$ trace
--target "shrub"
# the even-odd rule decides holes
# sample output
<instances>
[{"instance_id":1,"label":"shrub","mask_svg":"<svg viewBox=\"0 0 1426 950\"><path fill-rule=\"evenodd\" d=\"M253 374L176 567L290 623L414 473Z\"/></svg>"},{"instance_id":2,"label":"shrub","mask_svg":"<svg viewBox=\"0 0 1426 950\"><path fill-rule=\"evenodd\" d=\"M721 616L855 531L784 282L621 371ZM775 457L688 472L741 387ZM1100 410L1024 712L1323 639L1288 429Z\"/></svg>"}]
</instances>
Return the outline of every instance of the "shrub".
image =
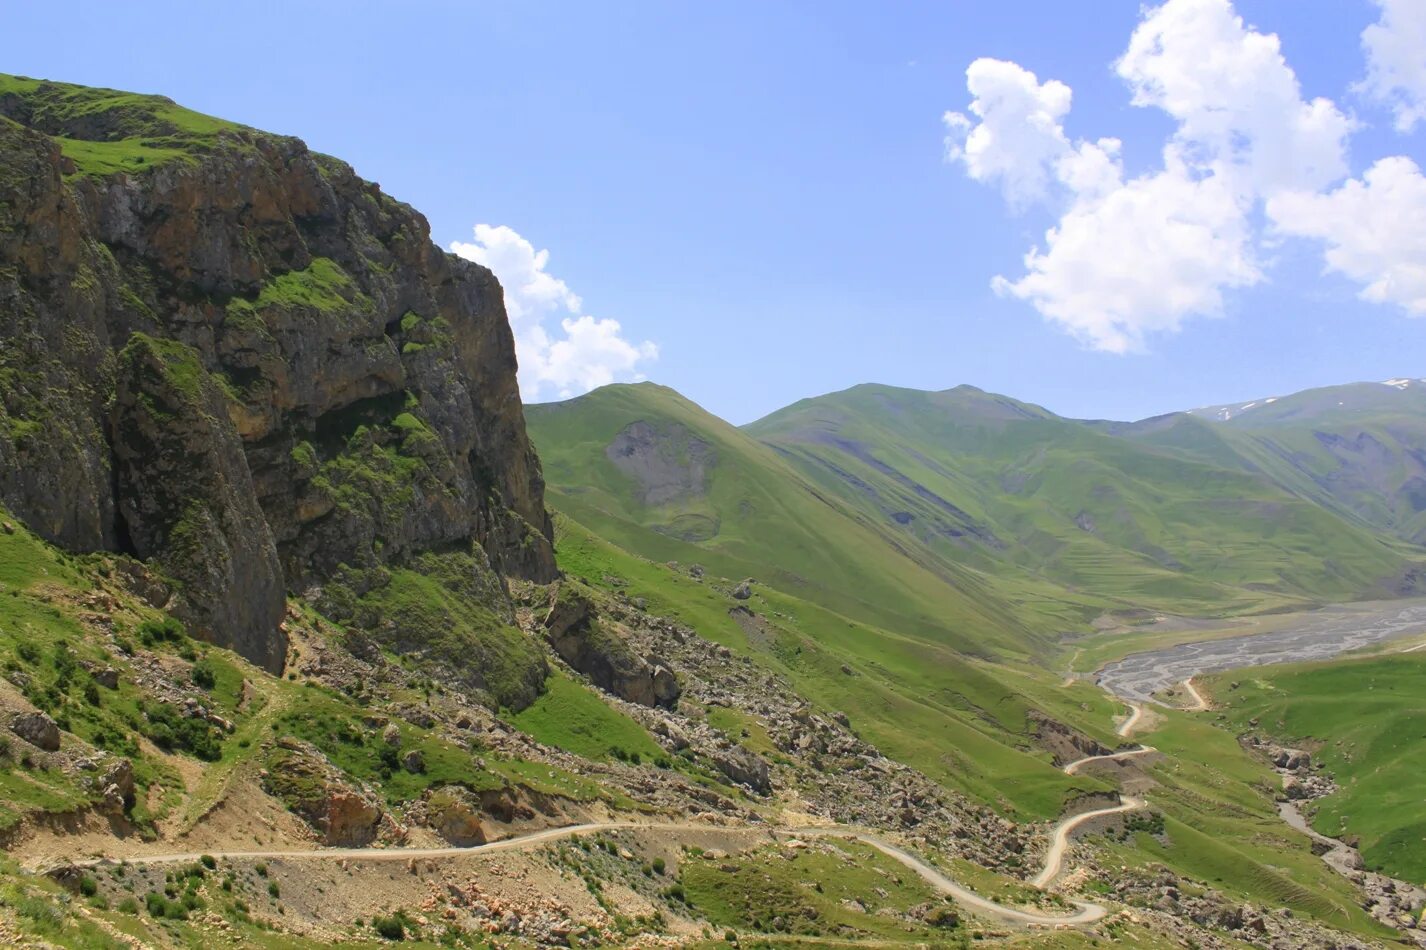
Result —
<instances>
[{"instance_id":1,"label":"shrub","mask_svg":"<svg viewBox=\"0 0 1426 950\"><path fill-rule=\"evenodd\" d=\"M97 894L98 888L96 880L92 876L86 875L79 880L79 890L82 895L86 897L92 897Z\"/></svg>"},{"instance_id":2,"label":"shrub","mask_svg":"<svg viewBox=\"0 0 1426 950\"><path fill-rule=\"evenodd\" d=\"M271 898L276 899L280 897L280 888L277 881L274 880L269 882L267 890Z\"/></svg>"},{"instance_id":3,"label":"shrub","mask_svg":"<svg viewBox=\"0 0 1426 950\"><path fill-rule=\"evenodd\" d=\"M217 761L222 755L222 741L220 733L205 720L182 717L170 703L145 703L143 710L147 721L142 731L148 738L165 751L186 751L198 758L208 761Z\"/></svg>"},{"instance_id":4,"label":"shrub","mask_svg":"<svg viewBox=\"0 0 1426 950\"><path fill-rule=\"evenodd\" d=\"M137 632L140 640L145 646L151 647L160 643L179 643L185 639L186 633L182 624L174 618L169 616L165 616L158 620L145 620L140 624Z\"/></svg>"},{"instance_id":5,"label":"shrub","mask_svg":"<svg viewBox=\"0 0 1426 950\"><path fill-rule=\"evenodd\" d=\"M652 867L655 872L661 875L665 873L666 867L666 861L661 857L655 857L652 862Z\"/></svg>"},{"instance_id":6,"label":"shrub","mask_svg":"<svg viewBox=\"0 0 1426 950\"><path fill-rule=\"evenodd\" d=\"M216 677L212 668L207 663L199 663L193 667L191 675L192 681L198 687L205 690L211 690L216 684Z\"/></svg>"},{"instance_id":7,"label":"shrub","mask_svg":"<svg viewBox=\"0 0 1426 950\"><path fill-rule=\"evenodd\" d=\"M200 855L200 863L206 868L210 870L215 869L217 862L213 855L207 854Z\"/></svg>"},{"instance_id":8,"label":"shrub","mask_svg":"<svg viewBox=\"0 0 1426 950\"><path fill-rule=\"evenodd\" d=\"M139 914L139 906L136 900L132 897L126 897L121 900L117 906L118 911L126 914L135 915Z\"/></svg>"},{"instance_id":9,"label":"shrub","mask_svg":"<svg viewBox=\"0 0 1426 950\"><path fill-rule=\"evenodd\" d=\"M405 940L405 925L397 916L378 916L373 918L372 925L377 934L384 939L395 941Z\"/></svg>"}]
</instances>

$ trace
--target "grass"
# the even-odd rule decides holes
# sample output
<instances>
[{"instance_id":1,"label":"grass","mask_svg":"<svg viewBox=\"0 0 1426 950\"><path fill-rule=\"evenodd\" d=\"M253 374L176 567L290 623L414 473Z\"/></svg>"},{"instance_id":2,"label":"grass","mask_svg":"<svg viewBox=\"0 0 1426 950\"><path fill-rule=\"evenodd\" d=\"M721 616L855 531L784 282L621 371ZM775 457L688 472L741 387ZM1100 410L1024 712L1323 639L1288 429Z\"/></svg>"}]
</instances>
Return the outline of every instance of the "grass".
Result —
<instances>
[{"instance_id":1,"label":"grass","mask_svg":"<svg viewBox=\"0 0 1426 950\"><path fill-rule=\"evenodd\" d=\"M10 94L24 99L31 108L30 125L56 138L66 156L74 162L78 174L101 177L121 172L135 174L173 162L193 162L196 156L216 149L225 135L236 148L248 131L242 126L185 109L162 97L38 80L0 73L0 95Z\"/></svg>"},{"instance_id":2,"label":"grass","mask_svg":"<svg viewBox=\"0 0 1426 950\"><path fill-rule=\"evenodd\" d=\"M1367 866L1419 884L1426 884L1426 816L1420 808L1426 789L1420 766L1426 747L1426 651L1365 658L1234 671L1214 676L1205 681L1235 729L1270 735L1287 744L1309 748L1339 784L1339 791L1316 802L1311 815L1312 827L1325 835L1356 837Z\"/></svg>"},{"instance_id":3,"label":"grass","mask_svg":"<svg viewBox=\"0 0 1426 950\"><path fill-rule=\"evenodd\" d=\"M1157 785L1146 794L1153 809L1163 815L1166 832L1163 838L1139 833L1123 844L1106 844L1118 863L1147 868L1159 862L1186 876L1240 897L1272 906L1284 906L1338 928L1373 937L1384 937L1388 933L1360 909L1355 888L1312 853L1309 840L1289 828L1275 812L1276 777L1266 765L1250 756L1229 732L1190 714L1164 711L1157 730L1140 738L1154 745L1164 755L1148 768Z\"/></svg>"},{"instance_id":4,"label":"grass","mask_svg":"<svg viewBox=\"0 0 1426 950\"><path fill-rule=\"evenodd\" d=\"M768 634L754 641L728 614L735 601L708 582L698 582L683 572L627 554L567 517L557 518L557 553L562 570L595 586L646 597L651 612L681 619L706 637L746 654L788 678L796 689L826 710L846 712L855 730L887 754L1012 815L1033 819L1055 817L1071 797L1105 787L1091 777L1063 775L1030 741L1028 714L1032 708L1048 708L1054 715L1113 745L1111 704L1102 692L1085 684L1061 691L1056 677L1028 666L1010 668L969 660L947 648L853 621L790 595L760 588L751 602L759 613L776 620ZM613 577L627 588L609 584Z\"/></svg>"},{"instance_id":5,"label":"grass","mask_svg":"<svg viewBox=\"0 0 1426 950\"><path fill-rule=\"evenodd\" d=\"M591 688L560 671L554 671L546 681L544 693L529 707L509 717L512 724L541 742L587 758L606 761L612 758L630 758L636 755L651 762L663 756L663 752L639 723L609 705Z\"/></svg>"},{"instance_id":6,"label":"grass","mask_svg":"<svg viewBox=\"0 0 1426 950\"><path fill-rule=\"evenodd\" d=\"M356 780L373 784L391 804L412 801L428 789L446 785L459 785L477 792L497 790L520 784L534 791L581 801L610 798L598 784L560 768L486 753L477 755L436 735L399 719L392 719L401 736L397 747L388 746L378 730L362 728L362 711L343 697L316 686L302 686L300 696L293 696L291 705L274 718L269 728L272 735L289 735L311 742L337 767ZM425 767L419 772L410 772L399 765L399 755L411 750L420 751Z\"/></svg>"},{"instance_id":7,"label":"grass","mask_svg":"<svg viewBox=\"0 0 1426 950\"><path fill-rule=\"evenodd\" d=\"M799 852L776 845L725 858L688 857L680 866L679 880L691 909L716 927L767 934L778 933L808 937L879 938L903 941L949 941L961 928L952 905L913 873L864 844L819 843ZM904 918L912 908L928 903L941 908L942 927Z\"/></svg>"},{"instance_id":8,"label":"grass","mask_svg":"<svg viewBox=\"0 0 1426 950\"><path fill-rule=\"evenodd\" d=\"M330 315L349 311L364 314L374 313L374 303L356 288L351 279L337 263L327 258L313 258L306 268L278 274L265 283L252 301L237 297L228 303L226 319L240 321L270 310L289 311L307 309Z\"/></svg>"}]
</instances>

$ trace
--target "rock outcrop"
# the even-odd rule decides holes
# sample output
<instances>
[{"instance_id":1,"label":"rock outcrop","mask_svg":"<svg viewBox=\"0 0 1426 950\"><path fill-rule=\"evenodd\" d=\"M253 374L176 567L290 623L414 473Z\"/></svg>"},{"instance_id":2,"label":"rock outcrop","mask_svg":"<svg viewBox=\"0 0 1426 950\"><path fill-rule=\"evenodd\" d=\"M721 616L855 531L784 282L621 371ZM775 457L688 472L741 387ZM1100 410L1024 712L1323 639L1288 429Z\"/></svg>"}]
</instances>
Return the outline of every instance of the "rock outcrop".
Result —
<instances>
[{"instance_id":1,"label":"rock outcrop","mask_svg":"<svg viewBox=\"0 0 1426 950\"><path fill-rule=\"evenodd\" d=\"M682 689L672 670L657 658L644 658L635 653L628 643L612 632L598 617L594 603L583 593L566 582L560 587L544 621L547 640L556 653L577 671L586 675L598 686L629 702L647 706L674 707Z\"/></svg>"},{"instance_id":2,"label":"rock outcrop","mask_svg":"<svg viewBox=\"0 0 1426 950\"><path fill-rule=\"evenodd\" d=\"M276 671L282 665L281 597L320 584L342 565L369 569L427 551L480 547L496 572L544 582L556 577L539 464L526 436L511 335L498 282L488 270L444 253L431 242L426 220L336 159L310 152L302 142L195 115L163 99L0 76L0 409L0 500L46 539L74 550L115 550L136 554L161 568L195 631Z\"/></svg>"},{"instance_id":3,"label":"rock outcrop","mask_svg":"<svg viewBox=\"0 0 1426 950\"><path fill-rule=\"evenodd\" d=\"M54 720L42 712L36 712L16 715L10 725L10 730L25 741L45 751L57 751L60 747L60 730Z\"/></svg>"},{"instance_id":4,"label":"rock outcrop","mask_svg":"<svg viewBox=\"0 0 1426 950\"><path fill-rule=\"evenodd\" d=\"M305 820L318 834L322 843L327 845L357 847L369 844L378 837L384 815L379 802L364 790L354 785L311 744L284 736L268 757L263 777L264 790L284 802L290 810Z\"/></svg>"}]
</instances>

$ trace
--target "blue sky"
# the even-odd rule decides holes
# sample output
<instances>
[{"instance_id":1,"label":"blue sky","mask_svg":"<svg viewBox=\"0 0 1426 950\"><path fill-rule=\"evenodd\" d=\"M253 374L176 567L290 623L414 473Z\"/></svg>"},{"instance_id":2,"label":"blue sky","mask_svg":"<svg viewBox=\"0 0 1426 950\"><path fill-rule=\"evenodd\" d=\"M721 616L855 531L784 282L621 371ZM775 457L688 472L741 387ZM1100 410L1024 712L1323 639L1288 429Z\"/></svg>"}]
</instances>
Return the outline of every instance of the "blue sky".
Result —
<instances>
[{"instance_id":1,"label":"blue sky","mask_svg":"<svg viewBox=\"0 0 1426 950\"><path fill-rule=\"evenodd\" d=\"M1290 207L1275 181L1233 185L1243 214L1210 226L1247 229L1252 279L1190 276L1221 301L1221 316L1158 313L1139 288L1119 326L1149 326L1130 353L1112 353L1081 298L1071 320L1052 324L1036 309L1063 298L1063 288L997 295L992 278L1021 279L1024 256L1083 194L1058 184L1013 208L992 171L975 180L969 160L947 160L945 112L968 113L967 66L987 56L1072 88L1073 106L1059 118L1066 150L1114 136L1125 182L1156 174L1171 136L1196 120L1132 102L1131 83L1114 69L1145 17L1138 0L969 3L689 2L458 2L144 3L118 18L108 3L24 4L9 8L0 44L5 72L165 94L192 108L305 139L313 148L337 155L428 216L438 243L471 242L469 253L520 267L521 240L549 252L517 306L530 333L526 393L550 399L602 377L646 374L739 424L803 397L872 381L936 390L967 382L1081 417L1129 418L1352 380L1426 375L1426 318L1410 316L1412 261L1398 249L1422 237L1410 167L1364 180L1373 162L1397 156L1426 165L1426 122L1398 130L1389 101L1357 85L1369 72L1360 34L1384 12L1368 0L1238 0L1233 11L1261 33L1275 33L1305 102L1324 96L1354 128L1342 140L1342 173L1298 189ZM1344 254L1349 266L1323 274L1334 228L1369 220ZM1133 265L1133 247L1091 234L1090 252ZM1381 303L1358 297L1380 272L1392 278ZM559 319L588 316L581 335L567 341ZM1184 182L1230 175L1201 165ZM1006 168L1026 157L985 152ZM1334 196L1348 177L1362 188ZM497 227L475 242L477 223Z\"/></svg>"}]
</instances>

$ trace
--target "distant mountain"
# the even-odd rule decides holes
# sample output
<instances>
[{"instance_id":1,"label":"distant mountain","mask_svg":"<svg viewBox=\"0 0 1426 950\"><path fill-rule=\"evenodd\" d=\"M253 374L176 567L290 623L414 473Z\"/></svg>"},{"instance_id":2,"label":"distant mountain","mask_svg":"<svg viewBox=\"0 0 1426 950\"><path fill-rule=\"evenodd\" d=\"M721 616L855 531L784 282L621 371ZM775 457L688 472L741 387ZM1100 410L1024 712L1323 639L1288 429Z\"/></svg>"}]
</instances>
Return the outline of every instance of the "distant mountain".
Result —
<instances>
[{"instance_id":1,"label":"distant mountain","mask_svg":"<svg viewBox=\"0 0 1426 950\"><path fill-rule=\"evenodd\" d=\"M923 548L908 546L905 526L847 502L805 475L773 446L715 417L669 388L647 384L608 386L567 402L526 406L528 425L543 460L547 489L556 507L625 549L658 561L698 562L724 577L750 576L853 616L894 629L912 629L967 651L1031 648L1037 638L1036 629L988 578L967 564L933 556Z\"/></svg>"},{"instance_id":2,"label":"distant mountain","mask_svg":"<svg viewBox=\"0 0 1426 950\"><path fill-rule=\"evenodd\" d=\"M1189 410L1189 414L1242 427L1268 426L1285 422L1347 418L1365 413L1410 411L1426 412L1426 378L1406 378L1402 377L1379 382L1367 382L1312 389L1285 396L1270 396L1243 403L1218 405Z\"/></svg>"},{"instance_id":3,"label":"distant mountain","mask_svg":"<svg viewBox=\"0 0 1426 950\"><path fill-rule=\"evenodd\" d=\"M869 385L801 401L739 430L662 386L607 387L566 403L529 407L526 412L554 505L625 548L655 559L716 561L720 574L750 574L804 595L809 587L840 610L900 629L887 614L946 628L941 638L969 650L1021 649L1107 609L1145 608L1193 614L1264 609L1295 602L1389 595L1409 591L1416 580L1411 553L1365 520L1310 492L1311 480L1291 466L1259 462L1269 447L1190 414L1131 424L1085 423L1056 416L1043 408L966 386L936 393Z\"/></svg>"},{"instance_id":4,"label":"distant mountain","mask_svg":"<svg viewBox=\"0 0 1426 950\"><path fill-rule=\"evenodd\" d=\"M1426 543L1426 379L1395 378L1381 383L1361 383L1324 388L1236 405L1194 410L1189 415L1218 422L1213 427L1222 444L1216 451L1236 453L1244 465L1258 469L1292 491L1362 523L1417 544ZM1201 449L1211 442L1210 436L1200 435Z\"/></svg>"}]
</instances>

